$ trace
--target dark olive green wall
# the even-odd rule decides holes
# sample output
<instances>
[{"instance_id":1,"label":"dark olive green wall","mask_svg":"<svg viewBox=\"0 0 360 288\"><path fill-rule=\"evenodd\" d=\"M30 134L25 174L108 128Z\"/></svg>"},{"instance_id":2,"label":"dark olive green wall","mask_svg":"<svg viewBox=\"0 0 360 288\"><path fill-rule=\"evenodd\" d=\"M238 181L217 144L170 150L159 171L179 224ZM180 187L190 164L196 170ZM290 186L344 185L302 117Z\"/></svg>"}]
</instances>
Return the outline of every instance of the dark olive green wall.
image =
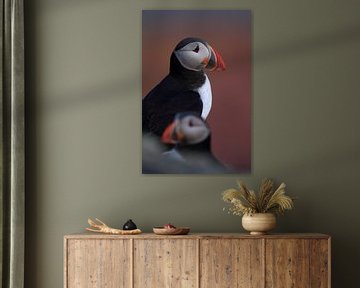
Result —
<instances>
[{"instance_id":1,"label":"dark olive green wall","mask_svg":"<svg viewBox=\"0 0 360 288\"><path fill-rule=\"evenodd\" d=\"M27 287L40 288L62 288L63 234L82 231L88 216L97 217L114 226L119 226L130 217L146 232L153 226L168 222L178 225L190 225L194 231L229 232L241 231L240 218L223 213L219 192L234 185L235 178L241 178L254 187L265 176L286 182L289 194L299 196L295 210L279 220L278 232L323 232L333 235L333 287L357 287L360 252L359 206L360 200L359 176L360 168L360 74L360 1L197 1L105 1L91 0L63 1L38 0L26 2L27 144L27 240L26 279ZM141 80L141 9L252 9L253 20L253 170L251 175L216 176L144 176L140 174L141 152L140 112Z\"/></svg>"}]
</instances>

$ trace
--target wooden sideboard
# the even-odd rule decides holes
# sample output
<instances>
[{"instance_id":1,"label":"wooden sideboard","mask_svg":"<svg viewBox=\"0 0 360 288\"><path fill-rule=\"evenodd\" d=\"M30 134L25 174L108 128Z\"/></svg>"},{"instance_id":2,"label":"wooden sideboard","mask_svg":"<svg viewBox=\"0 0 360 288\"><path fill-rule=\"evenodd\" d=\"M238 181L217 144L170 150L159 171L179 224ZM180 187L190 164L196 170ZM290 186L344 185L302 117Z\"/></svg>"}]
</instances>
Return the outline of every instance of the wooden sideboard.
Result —
<instances>
[{"instance_id":1,"label":"wooden sideboard","mask_svg":"<svg viewBox=\"0 0 360 288\"><path fill-rule=\"evenodd\" d=\"M64 288L172 288L176 287L187 288L290 288L327 288L331 286L330 237L322 234L274 234L262 236L252 236L245 234L208 234L203 233L183 236L160 236L153 234L144 234L133 236L121 236L90 234L67 235L64 239Z\"/></svg>"}]
</instances>

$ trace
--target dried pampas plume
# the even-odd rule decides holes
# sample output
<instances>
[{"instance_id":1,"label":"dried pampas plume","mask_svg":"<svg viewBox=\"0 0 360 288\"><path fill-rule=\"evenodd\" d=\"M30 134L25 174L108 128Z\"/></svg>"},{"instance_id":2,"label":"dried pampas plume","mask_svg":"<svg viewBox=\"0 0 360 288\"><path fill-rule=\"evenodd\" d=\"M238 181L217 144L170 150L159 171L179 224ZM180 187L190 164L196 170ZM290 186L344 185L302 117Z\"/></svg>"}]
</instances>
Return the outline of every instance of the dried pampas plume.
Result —
<instances>
[{"instance_id":1,"label":"dried pampas plume","mask_svg":"<svg viewBox=\"0 0 360 288\"><path fill-rule=\"evenodd\" d=\"M261 183L258 194L248 189L243 181L237 181L238 189L233 188L225 190L222 194L222 199L226 202L230 204L229 213L240 216L243 215L249 215L257 213L266 213L283 214L287 210L293 209L294 205L294 198L293 198L285 194L286 183L281 183L279 187L274 191L274 182L269 179L264 179Z\"/></svg>"}]
</instances>

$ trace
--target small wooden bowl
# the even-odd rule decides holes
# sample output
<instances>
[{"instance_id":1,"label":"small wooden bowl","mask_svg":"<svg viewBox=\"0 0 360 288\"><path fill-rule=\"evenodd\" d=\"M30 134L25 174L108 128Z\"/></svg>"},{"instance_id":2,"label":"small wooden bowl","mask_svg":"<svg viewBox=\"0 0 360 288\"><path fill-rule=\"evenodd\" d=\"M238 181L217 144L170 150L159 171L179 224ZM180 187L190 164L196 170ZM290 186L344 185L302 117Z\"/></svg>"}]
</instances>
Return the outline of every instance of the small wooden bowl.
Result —
<instances>
[{"instance_id":1,"label":"small wooden bowl","mask_svg":"<svg viewBox=\"0 0 360 288\"><path fill-rule=\"evenodd\" d=\"M169 228L158 227L154 227L153 230L154 233L158 235L185 235L189 233L190 229L189 227L185 227Z\"/></svg>"}]
</instances>

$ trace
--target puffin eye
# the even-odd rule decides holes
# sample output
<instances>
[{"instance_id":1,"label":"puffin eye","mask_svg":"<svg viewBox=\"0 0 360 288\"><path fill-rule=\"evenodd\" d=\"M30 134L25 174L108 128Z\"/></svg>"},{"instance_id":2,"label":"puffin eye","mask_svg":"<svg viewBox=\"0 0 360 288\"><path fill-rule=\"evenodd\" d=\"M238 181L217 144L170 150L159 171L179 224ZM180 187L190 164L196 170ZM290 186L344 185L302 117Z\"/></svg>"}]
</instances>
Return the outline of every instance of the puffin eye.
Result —
<instances>
[{"instance_id":1,"label":"puffin eye","mask_svg":"<svg viewBox=\"0 0 360 288\"><path fill-rule=\"evenodd\" d=\"M199 51L199 45L197 45L192 51L196 53L200 52Z\"/></svg>"}]
</instances>

